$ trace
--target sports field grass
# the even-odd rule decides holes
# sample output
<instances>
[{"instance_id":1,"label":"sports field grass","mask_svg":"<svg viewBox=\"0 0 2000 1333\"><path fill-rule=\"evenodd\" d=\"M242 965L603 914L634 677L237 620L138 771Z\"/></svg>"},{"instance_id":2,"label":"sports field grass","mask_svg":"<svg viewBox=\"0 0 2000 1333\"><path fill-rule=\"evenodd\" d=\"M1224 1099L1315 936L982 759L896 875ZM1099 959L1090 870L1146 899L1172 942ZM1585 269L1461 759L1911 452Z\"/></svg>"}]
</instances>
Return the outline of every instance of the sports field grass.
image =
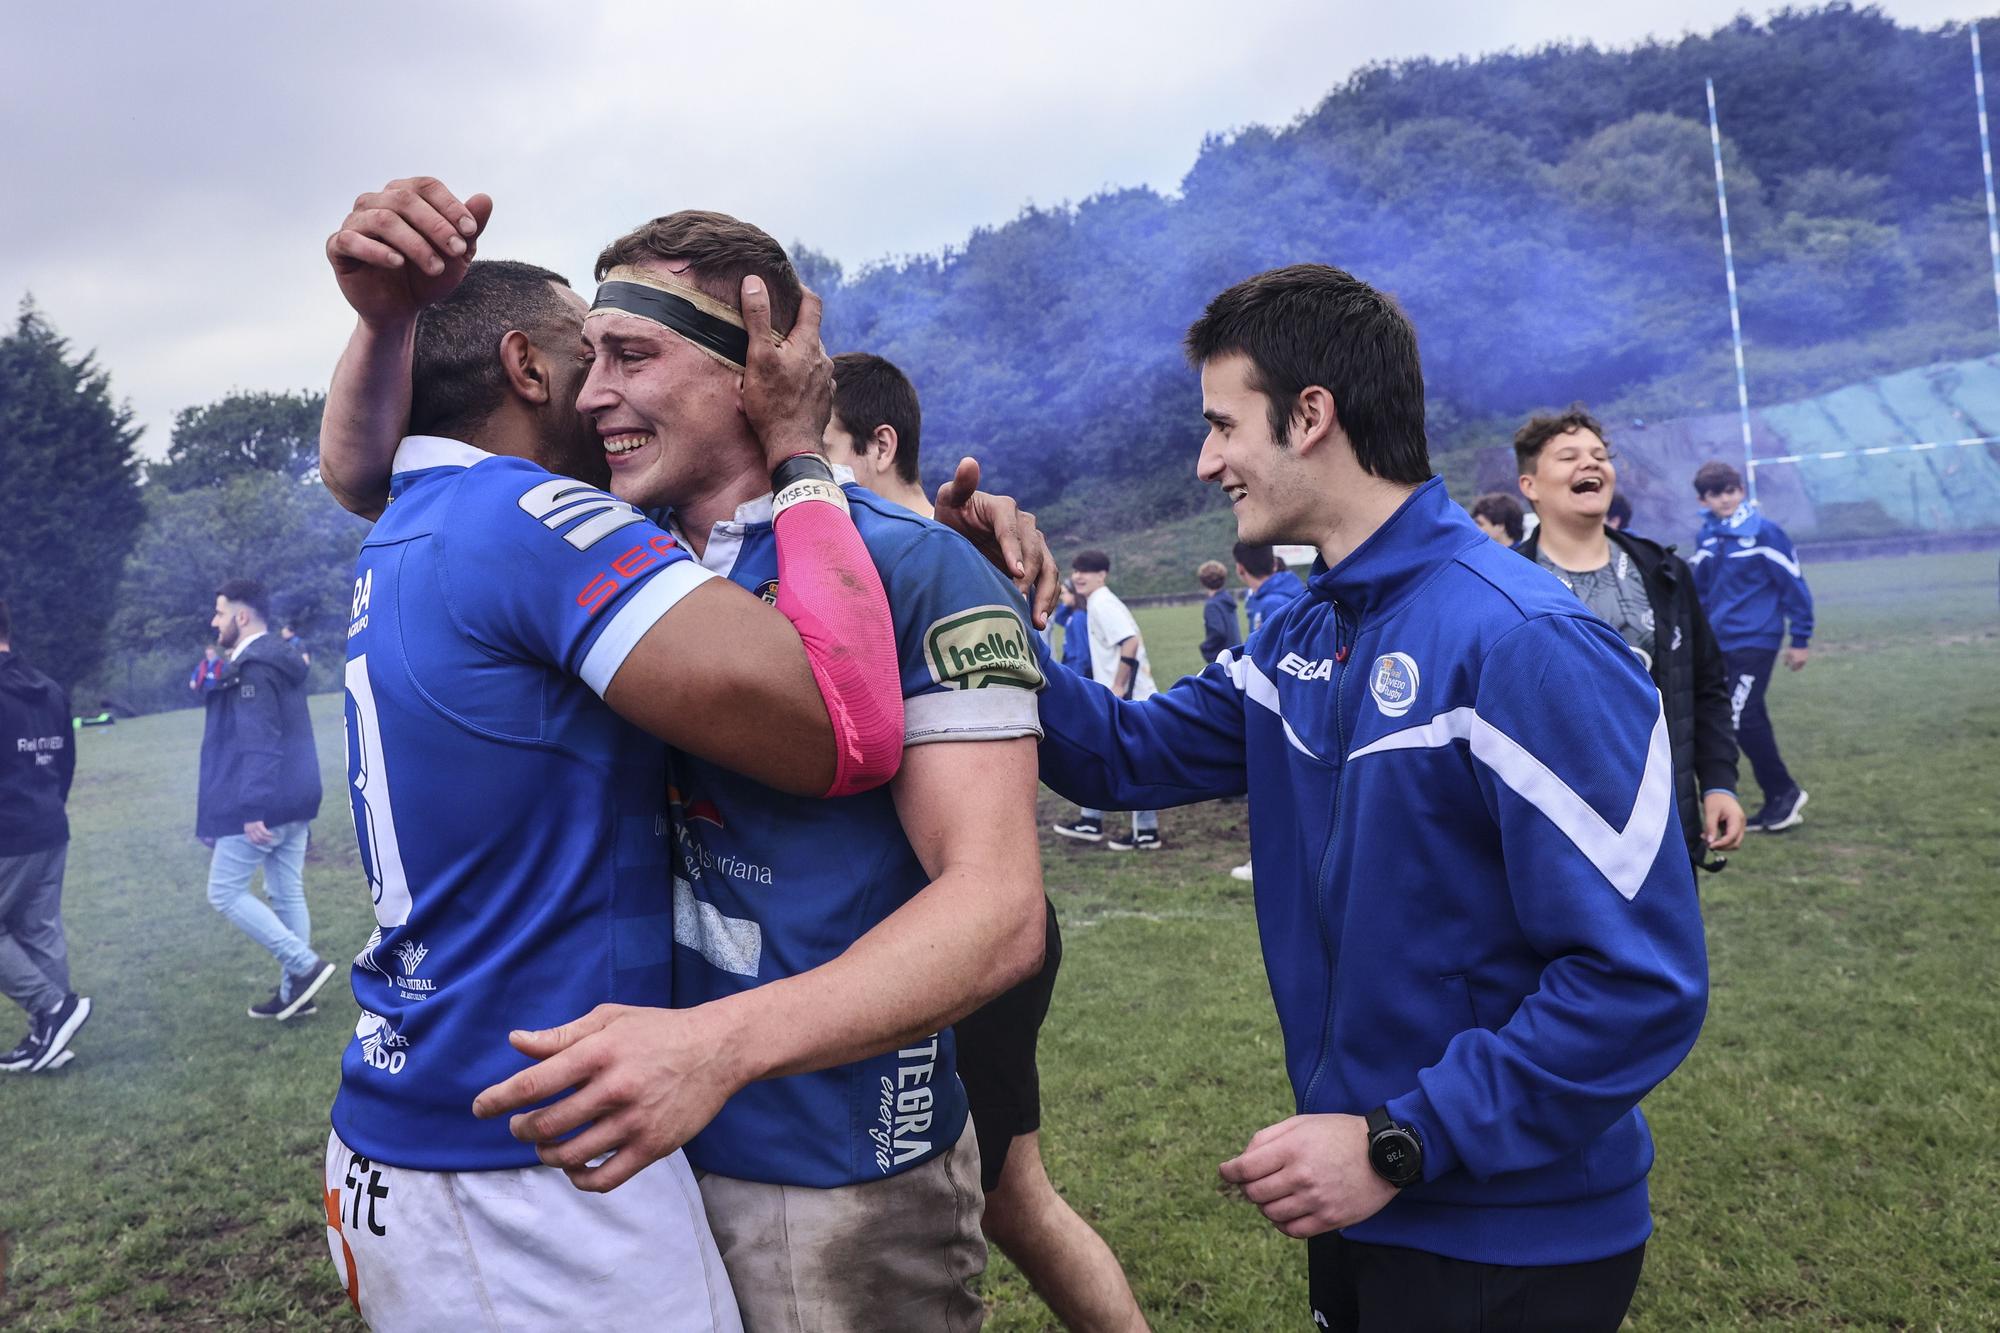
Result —
<instances>
[{"instance_id":1,"label":"sports field grass","mask_svg":"<svg viewBox=\"0 0 2000 1333\"><path fill-rule=\"evenodd\" d=\"M1815 566L1822 644L1807 671L1775 682L1771 702L1789 761L1813 794L1803 828L1755 840L1703 890L1713 966L1713 1006L1700 1045L1648 1106L1661 1154L1653 1176L1657 1229L1631 1328L1770 1327L1950 1330L2000 1327L2000 945L2000 650L1993 554ZM200 717L184 712L82 733L66 909L77 984L99 1003L67 1071L0 1078L0 1231L13 1241L0 1327L34 1330L353 1327L329 1265L317 1193L327 1105L355 1010L344 992L328 991L318 1018L279 1027L243 1016L274 980L266 958L214 916L203 898L207 854L189 838ZM1243 805L1224 802L1164 817L1167 851L1133 856L1045 839L1048 882L1065 924L1066 959L1043 1049L1046 1149L1053 1178L1121 1254L1155 1327L1236 1330L1306 1327L1302 1251L1217 1187L1214 1166L1290 1106L1246 888L1225 873L1243 858ZM318 941L334 957L365 940L368 920L343 807L329 800L307 875ZM1199 607L1141 613L1162 685L1193 664ZM984 1281L997 1330L1049 1328L1046 1312L998 1256ZM330 796L341 793L338 699L314 699Z\"/></svg>"}]
</instances>

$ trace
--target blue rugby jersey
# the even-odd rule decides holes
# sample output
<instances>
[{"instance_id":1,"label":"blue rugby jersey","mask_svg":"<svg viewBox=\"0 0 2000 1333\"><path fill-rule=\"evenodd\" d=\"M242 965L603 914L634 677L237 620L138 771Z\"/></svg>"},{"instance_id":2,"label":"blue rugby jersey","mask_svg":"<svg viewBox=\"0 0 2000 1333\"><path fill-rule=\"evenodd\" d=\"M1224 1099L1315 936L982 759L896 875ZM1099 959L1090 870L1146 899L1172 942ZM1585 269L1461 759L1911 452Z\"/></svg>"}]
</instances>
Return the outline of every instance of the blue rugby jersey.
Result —
<instances>
[{"instance_id":1,"label":"blue rugby jersey","mask_svg":"<svg viewBox=\"0 0 2000 1333\"><path fill-rule=\"evenodd\" d=\"M836 957L930 882L903 832L889 787L832 801L789 796L698 758L672 755L679 865L674 884L674 1003L688 1007L809 970ZM895 626L906 711L906 745L1040 736L1036 698L1041 674L1016 592L970 545L951 532L851 484L846 487L854 522L881 575ZM968 1114L948 1029L895 1052L827 1070L754 1083L732 1096L711 1124L687 1145L688 1158L703 1171L773 1183L826 1189L881 1178L919 1165L956 1143ZM775 597L777 568L768 497L740 507L733 521L716 524L701 560L708 568L769 599Z\"/></svg>"},{"instance_id":2,"label":"blue rugby jersey","mask_svg":"<svg viewBox=\"0 0 2000 1333\"><path fill-rule=\"evenodd\" d=\"M670 836L664 813L665 746L618 717L599 697L639 638L690 589L709 576L674 539L620 500L529 463L434 437L409 437L397 451L390 504L360 553L347 641L346 717L351 805L378 926L351 973L362 1015L345 1054L332 1122L355 1150L400 1167L434 1170L500 1169L535 1164L535 1150L510 1136L505 1119L478 1121L470 1111L475 1094L530 1064L507 1044L508 1031L560 1025L607 1001L660 1006L671 1000Z\"/></svg>"}]
</instances>

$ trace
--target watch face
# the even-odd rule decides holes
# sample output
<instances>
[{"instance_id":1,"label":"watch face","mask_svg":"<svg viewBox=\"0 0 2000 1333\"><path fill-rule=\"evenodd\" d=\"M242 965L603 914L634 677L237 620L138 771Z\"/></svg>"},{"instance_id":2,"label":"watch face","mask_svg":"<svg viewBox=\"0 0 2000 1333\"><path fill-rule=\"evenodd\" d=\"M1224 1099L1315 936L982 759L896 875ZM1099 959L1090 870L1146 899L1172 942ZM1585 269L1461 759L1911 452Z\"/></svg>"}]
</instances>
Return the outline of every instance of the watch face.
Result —
<instances>
[{"instance_id":1,"label":"watch face","mask_svg":"<svg viewBox=\"0 0 2000 1333\"><path fill-rule=\"evenodd\" d=\"M1375 1135L1370 1144L1370 1160L1377 1174L1390 1183L1401 1186L1412 1182L1421 1175L1421 1158L1414 1138L1405 1131L1398 1128L1392 1128Z\"/></svg>"}]
</instances>

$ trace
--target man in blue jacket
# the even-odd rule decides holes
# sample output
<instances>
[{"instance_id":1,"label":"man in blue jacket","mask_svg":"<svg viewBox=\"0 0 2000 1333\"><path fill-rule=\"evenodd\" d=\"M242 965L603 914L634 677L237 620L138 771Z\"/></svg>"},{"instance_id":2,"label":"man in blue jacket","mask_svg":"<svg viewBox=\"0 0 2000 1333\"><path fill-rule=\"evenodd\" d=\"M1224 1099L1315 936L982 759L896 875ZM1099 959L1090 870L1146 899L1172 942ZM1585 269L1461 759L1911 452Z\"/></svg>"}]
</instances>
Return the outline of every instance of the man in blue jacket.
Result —
<instances>
[{"instance_id":1,"label":"man in blue jacket","mask_svg":"<svg viewBox=\"0 0 2000 1333\"><path fill-rule=\"evenodd\" d=\"M1415 332L1392 301L1338 269L1306 264L1262 274L1219 295L1187 335L1210 427L1196 471L1229 495L1244 542L1312 542L1320 553L1305 594L1255 629L1242 651L1146 702L1128 702L1058 671L1044 673L1042 778L1064 796L1098 806L1166 805L1252 792L1256 911L1298 1114L1258 1132L1220 1171L1286 1235L1307 1239L1314 1319L1327 1329L1479 1329L1505 1317L1541 1329L1615 1329L1630 1301L1651 1227L1646 1182L1654 1151L1638 1102L1688 1054L1706 1010L1706 957L1692 874L1673 804L1671 751L1658 693L1635 654L1555 579L1486 538L1429 473Z\"/></svg>"},{"instance_id":2,"label":"man in blue jacket","mask_svg":"<svg viewBox=\"0 0 2000 1333\"><path fill-rule=\"evenodd\" d=\"M307 665L268 631L268 596L261 583L241 578L228 580L217 590L212 621L219 648L228 655L223 679L206 697L206 719L200 758L196 834L213 849L207 898L216 911L280 963L280 978L271 998L248 1007L249 1017L285 1021L317 1011L312 999L338 969L314 951L302 876L311 820L317 816L322 793L315 743L304 691ZM251 892L250 881L261 866L268 906Z\"/></svg>"},{"instance_id":3,"label":"man in blue jacket","mask_svg":"<svg viewBox=\"0 0 2000 1333\"><path fill-rule=\"evenodd\" d=\"M1791 775L1780 755L1766 705L1766 691L1789 623L1791 643L1782 655L1789 670L1797 672L1806 666L1813 627L1813 602L1791 540L1745 496L1741 475L1727 464L1711 461L1696 471L1693 487L1707 512L1690 565L1695 570L1697 591L1726 661L1738 742L1751 764L1765 802L1745 823L1749 831L1775 832L1801 824L1808 794Z\"/></svg>"}]
</instances>

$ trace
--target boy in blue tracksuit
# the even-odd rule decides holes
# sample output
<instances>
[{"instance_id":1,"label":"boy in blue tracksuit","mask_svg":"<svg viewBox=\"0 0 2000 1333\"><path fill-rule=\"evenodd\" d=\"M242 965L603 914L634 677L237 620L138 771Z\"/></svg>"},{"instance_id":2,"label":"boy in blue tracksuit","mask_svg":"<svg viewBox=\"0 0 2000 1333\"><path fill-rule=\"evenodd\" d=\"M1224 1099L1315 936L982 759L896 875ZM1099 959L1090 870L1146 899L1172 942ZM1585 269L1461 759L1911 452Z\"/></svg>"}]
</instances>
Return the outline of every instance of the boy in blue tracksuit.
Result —
<instances>
[{"instance_id":1,"label":"boy in blue tracksuit","mask_svg":"<svg viewBox=\"0 0 2000 1333\"><path fill-rule=\"evenodd\" d=\"M1233 549L1237 575L1247 586L1244 610L1249 629L1253 632L1268 618L1305 593L1305 586L1289 568L1280 562L1270 545L1238 541Z\"/></svg>"},{"instance_id":2,"label":"boy in blue tracksuit","mask_svg":"<svg viewBox=\"0 0 2000 1333\"><path fill-rule=\"evenodd\" d=\"M1808 795L1783 763L1766 706L1766 692L1789 623L1791 642L1783 654L1787 668L1795 672L1806 666L1813 627L1813 602L1792 541L1745 496L1741 475L1727 464L1711 461L1697 470L1693 485L1706 511L1696 552L1688 558L1704 610L1724 655L1739 746L1749 759L1764 798L1763 806L1745 822L1749 831L1775 832L1801 824Z\"/></svg>"},{"instance_id":3,"label":"boy in blue tracksuit","mask_svg":"<svg viewBox=\"0 0 2000 1333\"><path fill-rule=\"evenodd\" d=\"M1243 650L1147 702L1127 702L1060 672L1044 672L1042 778L1063 795L1090 804L1145 807L1251 792L1259 929L1299 1115L1260 1131L1221 1171L1288 1236L1307 1237L1314 1317L1321 1328L1461 1328L1531 1307L1536 1328L1616 1328L1634 1291L1650 1226L1646 1181L1654 1150L1637 1104L1690 1050L1706 1008L1706 960L1692 874L1674 811L1670 748L1658 694L1639 659L1555 580L1487 539L1429 474L1415 333L1392 302L1338 269L1300 265L1256 277L1220 295L1187 335L1211 428L1196 471L1229 494L1245 542L1312 541L1321 551L1306 593L1253 630Z\"/></svg>"}]
</instances>

